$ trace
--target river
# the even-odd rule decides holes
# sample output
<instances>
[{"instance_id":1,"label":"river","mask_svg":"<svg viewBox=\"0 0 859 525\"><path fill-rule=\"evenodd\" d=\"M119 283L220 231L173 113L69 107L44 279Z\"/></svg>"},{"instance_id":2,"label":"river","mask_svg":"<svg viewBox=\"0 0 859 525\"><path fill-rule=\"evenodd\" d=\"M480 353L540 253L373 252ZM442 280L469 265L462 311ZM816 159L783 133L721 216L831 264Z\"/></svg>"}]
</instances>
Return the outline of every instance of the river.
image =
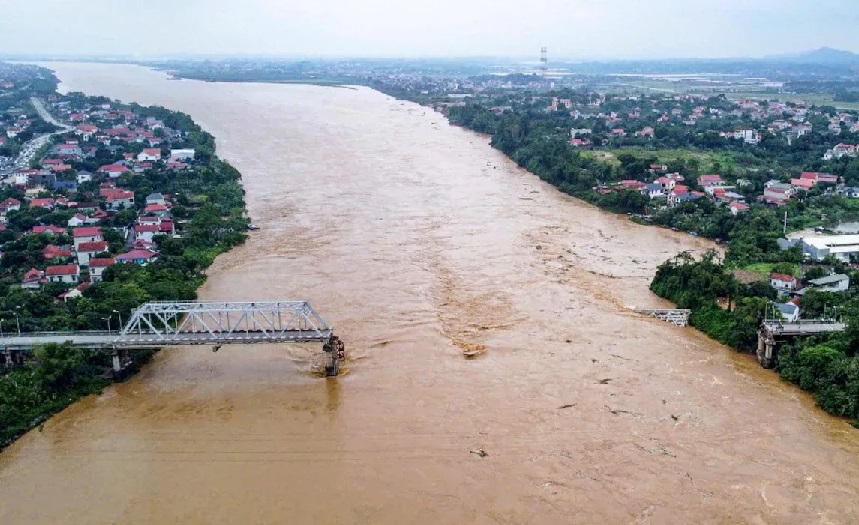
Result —
<instances>
[{"instance_id":1,"label":"river","mask_svg":"<svg viewBox=\"0 0 859 525\"><path fill-rule=\"evenodd\" d=\"M261 227L246 244L217 259L200 296L211 299L308 298L347 344L347 372L336 380L322 380L307 372L318 350L257 346L225 347L217 354L198 347L165 350L135 378L75 404L0 454L0 523L7 524L456 523L859 523L859 432L815 408L811 399L770 372L695 332L632 314L627 307L663 304L646 289L656 265L680 251L708 249L706 241L663 230L638 226L559 193L488 147L486 138L451 126L436 112L365 89L180 81L137 66L52 63L66 89L184 110L216 136L219 154L242 171L251 219ZM477 358L465 359L463 348L486 347Z\"/></svg>"}]
</instances>

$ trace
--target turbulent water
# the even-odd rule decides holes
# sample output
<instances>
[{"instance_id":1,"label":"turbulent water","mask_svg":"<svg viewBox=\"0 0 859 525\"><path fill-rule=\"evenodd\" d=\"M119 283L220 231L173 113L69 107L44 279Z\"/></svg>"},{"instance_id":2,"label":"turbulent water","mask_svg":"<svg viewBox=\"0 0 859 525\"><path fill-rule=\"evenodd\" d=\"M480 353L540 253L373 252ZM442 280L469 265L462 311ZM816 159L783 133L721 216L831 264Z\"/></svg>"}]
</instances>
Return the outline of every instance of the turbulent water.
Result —
<instances>
[{"instance_id":1,"label":"turbulent water","mask_svg":"<svg viewBox=\"0 0 859 525\"><path fill-rule=\"evenodd\" d=\"M98 396L80 401L0 454L0 523L206 523L859 523L859 438L845 422L823 415L807 396L742 357L694 332L632 314L627 307L662 304L646 290L656 265L683 249L706 250L704 241L658 229L641 227L562 195L489 148L486 138L448 125L440 115L370 90L288 85L224 84L170 80L163 74L131 66L54 64L64 88L185 111L216 136L220 155L242 170L251 219L262 227L247 244L216 260L201 294L204 299L309 299L348 344L347 374L327 381L306 373L319 349L250 346L226 347L216 354L197 347L164 350L139 376ZM482 354L467 360L462 351L486 347Z\"/></svg>"}]
</instances>

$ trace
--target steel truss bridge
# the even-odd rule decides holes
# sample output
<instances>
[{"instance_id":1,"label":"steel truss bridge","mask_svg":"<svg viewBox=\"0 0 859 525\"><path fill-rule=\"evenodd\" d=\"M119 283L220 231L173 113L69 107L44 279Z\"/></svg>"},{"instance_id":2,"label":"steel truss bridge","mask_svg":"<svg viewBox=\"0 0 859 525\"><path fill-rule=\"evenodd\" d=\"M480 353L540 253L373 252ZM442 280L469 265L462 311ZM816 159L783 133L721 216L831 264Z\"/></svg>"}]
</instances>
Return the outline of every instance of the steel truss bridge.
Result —
<instances>
[{"instance_id":1,"label":"steel truss bridge","mask_svg":"<svg viewBox=\"0 0 859 525\"><path fill-rule=\"evenodd\" d=\"M134 310L128 322L117 331L39 332L0 336L0 351L4 352L8 365L13 352L30 350L35 346L51 343L69 343L78 348L113 350L114 370L118 372L131 363L127 350L182 345L209 345L215 350L226 344L322 343L326 353L330 354L330 362L326 367L327 375L336 375L339 369L339 362L344 356L344 344L334 335L333 330L306 301L260 301L246 302L224 301L186 301L182 302L149 302Z\"/></svg>"}]
</instances>

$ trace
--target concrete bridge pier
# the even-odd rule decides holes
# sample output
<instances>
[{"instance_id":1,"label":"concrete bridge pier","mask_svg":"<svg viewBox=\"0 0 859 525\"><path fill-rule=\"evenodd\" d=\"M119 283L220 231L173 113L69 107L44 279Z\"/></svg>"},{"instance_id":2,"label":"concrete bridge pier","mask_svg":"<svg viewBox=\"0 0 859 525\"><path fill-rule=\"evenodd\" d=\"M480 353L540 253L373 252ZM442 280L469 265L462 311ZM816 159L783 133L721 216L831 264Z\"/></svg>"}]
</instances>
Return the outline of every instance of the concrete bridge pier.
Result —
<instances>
[{"instance_id":1,"label":"concrete bridge pier","mask_svg":"<svg viewBox=\"0 0 859 525\"><path fill-rule=\"evenodd\" d=\"M323 345L323 351L329 354L329 362L325 367L325 373L326 377L336 377L339 373L339 362L345 358L345 344L336 336L332 335Z\"/></svg>"},{"instance_id":2,"label":"concrete bridge pier","mask_svg":"<svg viewBox=\"0 0 859 525\"><path fill-rule=\"evenodd\" d=\"M767 330L760 330L758 333L758 345L756 353L756 356L761 366L765 369L770 369L774 368L777 354L776 341Z\"/></svg>"},{"instance_id":3,"label":"concrete bridge pier","mask_svg":"<svg viewBox=\"0 0 859 525\"><path fill-rule=\"evenodd\" d=\"M125 348L120 348L118 349L113 349L112 354L112 369L115 376L120 376L134 363L129 350Z\"/></svg>"}]
</instances>

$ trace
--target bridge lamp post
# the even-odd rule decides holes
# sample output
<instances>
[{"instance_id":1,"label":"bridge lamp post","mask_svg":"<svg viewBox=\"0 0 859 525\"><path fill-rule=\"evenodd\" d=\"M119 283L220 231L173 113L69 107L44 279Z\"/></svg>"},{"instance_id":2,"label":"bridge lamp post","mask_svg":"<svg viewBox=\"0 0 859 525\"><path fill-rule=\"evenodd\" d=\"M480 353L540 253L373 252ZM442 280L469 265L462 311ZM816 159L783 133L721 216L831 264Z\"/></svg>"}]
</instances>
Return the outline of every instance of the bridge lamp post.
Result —
<instances>
[{"instance_id":1,"label":"bridge lamp post","mask_svg":"<svg viewBox=\"0 0 859 525\"><path fill-rule=\"evenodd\" d=\"M19 318L20 310L20 306L16 306L15 311L16 324L17 328L18 336L22 335L21 334L20 323Z\"/></svg>"},{"instance_id":2,"label":"bridge lamp post","mask_svg":"<svg viewBox=\"0 0 859 525\"><path fill-rule=\"evenodd\" d=\"M119 311L114 309L112 312L113 313L117 314L119 322L119 329L121 330L124 325L123 324L121 314Z\"/></svg>"},{"instance_id":3,"label":"bridge lamp post","mask_svg":"<svg viewBox=\"0 0 859 525\"><path fill-rule=\"evenodd\" d=\"M3 320L4 319L0 318L0 338L3 338L4 336L2 329L2 324Z\"/></svg>"},{"instance_id":4,"label":"bridge lamp post","mask_svg":"<svg viewBox=\"0 0 859 525\"><path fill-rule=\"evenodd\" d=\"M112 315L104 318L103 319L107 321L108 333L111 334L110 320L112 316Z\"/></svg>"}]
</instances>

